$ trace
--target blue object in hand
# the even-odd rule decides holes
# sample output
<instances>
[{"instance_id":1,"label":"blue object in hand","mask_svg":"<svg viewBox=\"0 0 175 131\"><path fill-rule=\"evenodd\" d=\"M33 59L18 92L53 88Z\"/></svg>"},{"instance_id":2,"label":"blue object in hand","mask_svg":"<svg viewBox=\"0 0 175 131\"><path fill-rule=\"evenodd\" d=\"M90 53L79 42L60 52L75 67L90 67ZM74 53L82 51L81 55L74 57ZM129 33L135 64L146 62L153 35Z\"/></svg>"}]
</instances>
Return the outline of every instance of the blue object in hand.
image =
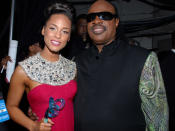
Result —
<instances>
[{"instance_id":1,"label":"blue object in hand","mask_svg":"<svg viewBox=\"0 0 175 131\"><path fill-rule=\"evenodd\" d=\"M48 122L48 118L52 118L57 116L58 115L60 110L62 110L65 104L65 100L61 98L62 99L56 99L55 101L53 97L50 97L49 100L49 106L45 113L45 115L44 122L47 123ZM58 102L59 105L57 105Z\"/></svg>"}]
</instances>

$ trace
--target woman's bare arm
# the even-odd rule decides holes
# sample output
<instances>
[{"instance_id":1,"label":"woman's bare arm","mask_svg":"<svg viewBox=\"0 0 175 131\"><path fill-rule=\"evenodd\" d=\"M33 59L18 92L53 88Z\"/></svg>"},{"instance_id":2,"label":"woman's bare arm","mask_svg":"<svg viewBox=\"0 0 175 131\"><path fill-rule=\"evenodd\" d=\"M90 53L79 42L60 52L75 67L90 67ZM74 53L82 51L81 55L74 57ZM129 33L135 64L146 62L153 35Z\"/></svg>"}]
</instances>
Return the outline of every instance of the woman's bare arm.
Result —
<instances>
[{"instance_id":1,"label":"woman's bare arm","mask_svg":"<svg viewBox=\"0 0 175 131\"><path fill-rule=\"evenodd\" d=\"M32 120L23 113L19 108L19 104L22 98L23 94L25 90L26 80L27 80L27 76L24 71L20 66L17 66L17 67L14 72L11 78L9 92L8 91L7 104L7 108L9 113L12 120L28 129L29 130L33 131L34 130L40 130L41 127L40 127L42 124L42 128L45 128L49 130L51 129L51 124L49 123L36 122Z\"/></svg>"}]
</instances>

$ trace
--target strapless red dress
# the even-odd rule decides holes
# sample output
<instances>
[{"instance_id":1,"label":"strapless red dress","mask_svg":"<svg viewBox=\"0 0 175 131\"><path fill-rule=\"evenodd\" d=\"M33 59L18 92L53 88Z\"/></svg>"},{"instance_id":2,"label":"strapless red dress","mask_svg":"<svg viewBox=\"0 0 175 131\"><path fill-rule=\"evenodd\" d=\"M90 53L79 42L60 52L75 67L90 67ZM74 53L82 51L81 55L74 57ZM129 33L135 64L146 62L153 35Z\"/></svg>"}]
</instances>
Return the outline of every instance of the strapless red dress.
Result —
<instances>
[{"instance_id":1,"label":"strapless red dress","mask_svg":"<svg viewBox=\"0 0 175 131\"><path fill-rule=\"evenodd\" d=\"M54 100L62 98L65 100L65 104L64 108L60 111L59 112L58 116L51 118L54 123L54 124L52 127L52 131L74 131L74 118L73 103L73 99L75 95L77 90L77 86L76 81L72 80L66 84L57 86L54 86L46 84L42 84L34 88L29 92L27 96L30 106L31 107L33 112L39 117L39 122L44 116L46 111L49 106L49 98L53 96Z\"/></svg>"}]
</instances>

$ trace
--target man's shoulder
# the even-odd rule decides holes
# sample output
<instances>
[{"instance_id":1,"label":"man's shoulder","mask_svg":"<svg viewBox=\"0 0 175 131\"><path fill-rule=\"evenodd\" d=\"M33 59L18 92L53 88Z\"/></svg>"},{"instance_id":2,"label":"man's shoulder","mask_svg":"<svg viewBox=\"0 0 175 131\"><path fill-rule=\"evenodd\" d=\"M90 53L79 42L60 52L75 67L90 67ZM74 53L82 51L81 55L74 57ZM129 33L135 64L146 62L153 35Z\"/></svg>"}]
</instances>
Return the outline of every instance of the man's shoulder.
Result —
<instances>
[{"instance_id":1,"label":"man's shoulder","mask_svg":"<svg viewBox=\"0 0 175 131\"><path fill-rule=\"evenodd\" d=\"M129 45L128 43L129 48L130 48L135 51L136 50L140 51L141 52L151 52L149 50L143 47L135 45Z\"/></svg>"},{"instance_id":2,"label":"man's shoulder","mask_svg":"<svg viewBox=\"0 0 175 131\"><path fill-rule=\"evenodd\" d=\"M130 53L135 55L144 54L148 55L151 51L143 47L142 47L135 45L131 45L128 43L124 41L122 41L122 45L123 45L125 50L128 52L130 52Z\"/></svg>"}]
</instances>

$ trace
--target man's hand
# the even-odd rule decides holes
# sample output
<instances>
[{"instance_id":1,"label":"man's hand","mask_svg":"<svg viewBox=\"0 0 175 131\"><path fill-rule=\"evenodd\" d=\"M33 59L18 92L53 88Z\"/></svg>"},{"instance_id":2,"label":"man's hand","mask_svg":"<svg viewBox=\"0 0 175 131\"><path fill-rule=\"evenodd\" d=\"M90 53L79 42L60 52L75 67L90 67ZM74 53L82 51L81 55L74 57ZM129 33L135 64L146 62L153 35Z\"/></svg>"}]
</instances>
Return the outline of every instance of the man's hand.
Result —
<instances>
[{"instance_id":1,"label":"man's hand","mask_svg":"<svg viewBox=\"0 0 175 131\"><path fill-rule=\"evenodd\" d=\"M28 115L30 118L31 119L34 121L37 121L38 119L38 118L35 113L33 113L31 108L29 107L28 111Z\"/></svg>"}]
</instances>

